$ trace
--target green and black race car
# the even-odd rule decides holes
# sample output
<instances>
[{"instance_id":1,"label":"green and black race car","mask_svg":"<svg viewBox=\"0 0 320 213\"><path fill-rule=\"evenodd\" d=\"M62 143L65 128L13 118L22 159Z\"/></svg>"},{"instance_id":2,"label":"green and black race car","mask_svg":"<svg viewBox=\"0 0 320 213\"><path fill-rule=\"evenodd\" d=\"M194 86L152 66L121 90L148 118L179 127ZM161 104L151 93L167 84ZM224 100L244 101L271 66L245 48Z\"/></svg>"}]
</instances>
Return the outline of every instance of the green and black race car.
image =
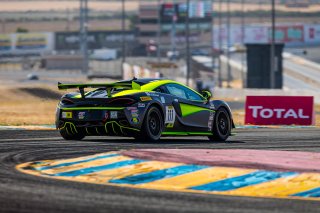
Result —
<instances>
[{"instance_id":1,"label":"green and black race car","mask_svg":"<svg viewBox=\"0 0 320 213\"><path fill-rule=\"evenodd\" d=\"M182 84L171 80L157 79L134 79L129 81L124 81L108 84L64 84L58 83L58 89L74 89L78 88L80 92L67 94L62 97L57 109L56 116L56 126L65 140L80 140L87 136L92 136L103 135L133 137L137 139L154 141L159 140L161 136L206 136L213 141L224 141L229 137L234 126L231 111L226 102L219 100L210 100L212 94L205 90L201 94ZM91 91L85 91L86 88L96 88Z\"/></svg>"}]
</instances>

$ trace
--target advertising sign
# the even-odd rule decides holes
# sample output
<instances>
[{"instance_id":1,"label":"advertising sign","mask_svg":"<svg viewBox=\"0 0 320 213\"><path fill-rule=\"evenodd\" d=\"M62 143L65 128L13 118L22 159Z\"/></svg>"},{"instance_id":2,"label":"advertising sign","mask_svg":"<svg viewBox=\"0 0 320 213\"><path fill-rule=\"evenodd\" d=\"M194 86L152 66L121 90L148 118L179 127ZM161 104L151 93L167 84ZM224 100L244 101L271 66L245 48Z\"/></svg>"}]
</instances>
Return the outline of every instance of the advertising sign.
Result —
<instances>
[{"instance_id":1,"label":"advertising sign","mask_svg":"<svg viewBox=\"0 0 320 213\"><path fill-rule=\"evenodd\" d=\"M165 3L164 5L163 3L161 10L162 18L165 19L172 19L172 18L176 13L176 9L177 11L176 6L178 6L172 3Z\"/></svg>"},{"instance_id":2,"label":"advertising sign","mask_svg":"<svg viewBox=\"0 0 320 213\"><path fill-rule=\"evenodd\" d=\"M165 22L172 21L172 16L177 16L178 21L179 21L183 22L187 16L188 10L187 4L185 3L163 3L161 7L161 14L162 18L161 20ZM203 19L210 20L211 18L212 9L211 2L210 0L198 0L196 1L190 1L189 6L189 17L190 19L194 19L203 20Z\"/></svg>"},{"instance_id":3,"label":"advertising sign","mask_svg":"<svg viewBox=\"0 0 320 213\"><path fill-rule=\"evenodd\" d=\"M9 51L11 49L12 41L10 35L2 34L0 34L0 51Z\"/></svg>"},{"instance_id":4,"label":"advertising sign","mask_svg":"<svg viewBox=\"0 0 320 213\"><path fill-rule=\"evenodd\" d=\"M307 25L304 30L305 40L308 43L319 43L320 41L320 25Z\"/></svg>"},{"instance_id":5,"label":"advertising sign","mask_svg":"<svg viewBox=\"0 0 320 213\"><path fill-rule=\"evenodd\" d=\"M289 24L287 25L277 26L275 36L276 34L276 41L280 43L284 43L288 46L292 46L304 44L309 45L316 44L320 44L320 25L305 25ZM244 44L265 44L271 42L271 26L245 26L244 33ZM228 43L228 38L227 29L225 25L219 27L214 27L213 38L214 43L214 47L219 48L219 42L221 41L222 46L226 46ZM241 25L231 25L230 30L230 46L237 44L242 43L242 30Z\"/></svg>"},{"instance_id":6,"label":"advertising sign","mask_svg":"<svg viewBox=\"0 0 320 213\"><path fill-rule=\"evenodd\" d=\"M267 43L268 41L268 28L263 26L250 26L252 27L247 27L245 30L245 43Z\"/></svg>"},{"instance_id":7,"label":"advertising sign","mask_svg":"<svg viewBox=\"0 0 320 213\"><path fill-rule=\"evenodd\" d=\"M246 101L245 114L245 124L258 125L313 125L314 121L313 97L305 96L248 96Z\"/></svg>"},{"instance_id":8,"label":"advertising sign","mask_svg":"<svg viewBox=\"0 0 320 213\"><path fill-rule=\"evenodd\" d=\"M40 32L38 33L22 33L4 34L0 34L0 54L3 55L14 55L35 54L40 54L44 52L51 51L53 50L54 46L54 33L46 32Z\"/></svg>"},{"instance_id":9,"label":"advertising sign","mask_svg":"<svg viewBox=\"0 0 320 213\"><path fill-rule=\"evenodd\" d=\"M300 42L304 42L304 28L302 25L298 25L296 26L278 26L277 25L275 35L277 43L278 42L283 43ZM271 28L269 28L269 41L271 41Z\"/></svg>"},{"instance_id":10,"label":"advertising sign","mask_svg":"<svg viewBox=\"0 0 320 213\"><path fill-rule=\"evenodd\" d=\"M112 49L120 48L122 44L123 33L120 31L96 31L94 32L88 32L88 45L89 49L114 48ZM55 49L59 51L60 50L80 50L79 40L80 42L80 36L78 32L57 32L55 35ZM125 41L127 42L128 48L137 46L136 35L134 31L125 31Z\"/></svg>"},{"instance_id":11,"label":"advertising sign","mask_svg":"<svg viewBox=\"0 0 320 213\"><path fill-rule=\"evenodd\" d=\"M235 44L241 44L244 38L244 43L250 44L251 43L267 43L268 41L268 28L263 26L250 26L245 28L244 31L245 34L243 38L242 31L243 33L242 28L240 25L231 25L230 34L230 46L232 46ZM219 47L219 41L221 41L222 45L223 46L227 46L228 42L228 37L226 25L221 27L215 27L214 30L214 45L215 47Z\"/></svg>"},{"instance_id":12,"label":"advertising sign","mask_svg":"<svg viewBox=\"0 0 320 213\"><path fill-rule=\"evenodd\" d=\"M46 48L47 44L47 36L44 34L39 33L39 34L30 33L27 33L23 34L17 34L16 37L16 49L19 50L27 50L42 49Z\"/></svg>"}]
</instances>

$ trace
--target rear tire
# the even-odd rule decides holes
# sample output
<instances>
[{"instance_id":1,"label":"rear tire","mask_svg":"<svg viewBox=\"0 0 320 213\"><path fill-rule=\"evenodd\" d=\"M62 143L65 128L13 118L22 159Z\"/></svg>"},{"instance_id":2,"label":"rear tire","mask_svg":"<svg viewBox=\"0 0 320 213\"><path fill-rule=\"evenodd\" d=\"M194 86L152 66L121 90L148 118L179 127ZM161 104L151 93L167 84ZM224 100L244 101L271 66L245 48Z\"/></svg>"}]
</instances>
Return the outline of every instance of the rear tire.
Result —
<instances>
[{"instance_id":1,"label":"rear tire","mask_svg":"<svg viewBox=\"0 0 320 213\"><path fill-rule=\"evenodd\" d=\"M70 131L65 128L64 129L60 129L60 135L66 140L81 140L86 136L83 134L78 132L76 133Z\"/></svg>"},{"instance_id":2,"label":"rear tire","mask_svg":"<svg viewBox=\"0 0 320 213\"><path fill-rule=\"evenodd\" d=\"M213 135L211 136L209 136L209 140L212 141L216 141L220 142L225 141L227 140L231 133L231 129L232 125L230 116L229 115L229 114L225 108L219 108L216 112L213 125Z\"/></svg>"},{"instance_id":3,"label":"rear tire","mask_svg":"<svg viewBox=\"0 0 320 213\"><path fill-rule=\"evenodd\" d=\"M135 138L136 140L153 141L158 141L160 138L164 127L164 123L162 115L160 111L157 107L151 107L147 112L142 125L140 135L136 136Z\"/></svg>"}]
</instances>

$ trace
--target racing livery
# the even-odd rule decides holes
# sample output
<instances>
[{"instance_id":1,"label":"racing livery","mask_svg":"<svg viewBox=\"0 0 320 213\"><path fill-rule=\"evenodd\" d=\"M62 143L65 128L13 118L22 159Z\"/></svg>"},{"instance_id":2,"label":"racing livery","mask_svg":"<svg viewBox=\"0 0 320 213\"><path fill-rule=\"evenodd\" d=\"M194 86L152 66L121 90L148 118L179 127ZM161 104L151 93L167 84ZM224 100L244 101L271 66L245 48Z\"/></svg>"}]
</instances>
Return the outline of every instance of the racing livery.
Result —
<instances>
[{"instance_id":1,"label":"racing livery","mask_svg":"<svg viewBox=\"0 0 320 213\"><path fill-rule=\"evenodd\" d=\"M161 136L206 136L213 141L225 141L230 135L234 125L230 108L224 101L218 100L210 100L211 93L204 90L201 94L182 84L172 80L156 79L135 79L128 81L121 81L109 84L64 84L58 83L58 89L74 89L78 88L80 92L65 94L61 99L56 111L56 126L63 138L67 140L80 140L87 136L107 135L133 137L137 139L154 141L159 140ZM89 92L84 90L88 88L95 88Z\"/></svg>"}]
</instances>

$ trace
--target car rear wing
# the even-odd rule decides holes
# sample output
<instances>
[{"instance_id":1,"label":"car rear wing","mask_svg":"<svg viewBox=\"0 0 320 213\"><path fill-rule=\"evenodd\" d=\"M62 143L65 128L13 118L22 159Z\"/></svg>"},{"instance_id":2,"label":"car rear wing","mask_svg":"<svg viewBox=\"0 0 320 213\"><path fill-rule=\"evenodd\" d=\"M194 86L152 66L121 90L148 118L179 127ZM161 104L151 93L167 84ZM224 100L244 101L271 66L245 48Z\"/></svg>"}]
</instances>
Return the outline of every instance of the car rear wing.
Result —
<instances>
[{"instance_id":1,"label":"car rear wing","mask_svg":"<svg viewBox=\"0 0 320 213\"><path fill-rule=\"evenodd\" d=\"M133 89L140 90L140 85L133 81L131 82L121 82L106 84L108 83L94 83L76 84L63 84L59 82L58 83L58 88L59 90L74 89L78 88L80 92L82 98L85 98L85 94L84 89L87 88L105 88L109 97L111 97L111 90L115 88L129 89Z\"/></svg>"}]
</instances>

